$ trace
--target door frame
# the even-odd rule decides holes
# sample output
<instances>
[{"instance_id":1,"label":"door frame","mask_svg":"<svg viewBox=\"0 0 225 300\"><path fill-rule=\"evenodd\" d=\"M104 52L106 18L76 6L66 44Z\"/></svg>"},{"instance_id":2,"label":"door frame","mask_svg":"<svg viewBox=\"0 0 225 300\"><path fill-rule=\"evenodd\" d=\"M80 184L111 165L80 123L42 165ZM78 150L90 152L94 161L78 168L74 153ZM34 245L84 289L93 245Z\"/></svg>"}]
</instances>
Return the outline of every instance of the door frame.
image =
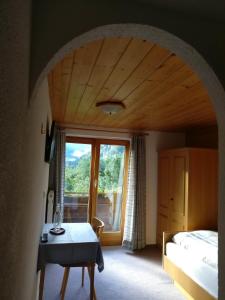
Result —
<instances>
[{"instance_id":1,"label":"door frame","mask_svg":"<svg viewBox=\"0 0 225 300\"><path fill-rule=\"evenodd\" d=\"M125 217L126 201L127 194L128 174L129 151L130 147L130 140L115 139L95 138L71 136L66 136L65 143L72 143L91 144L92 147L91 154L90 185L89 197L88 210L88 217L87 221L91 224L91 220L96 214L96 206L98 183L99 168L100 154L100 147L102 144L113 145L121 145L125 146L124 168L123 179L122 197L121 218L120 231L111 232L103 231L102 237L101 241L103 245L121 245L122 243L124 228Z\"/></svg>"}]
</instances>

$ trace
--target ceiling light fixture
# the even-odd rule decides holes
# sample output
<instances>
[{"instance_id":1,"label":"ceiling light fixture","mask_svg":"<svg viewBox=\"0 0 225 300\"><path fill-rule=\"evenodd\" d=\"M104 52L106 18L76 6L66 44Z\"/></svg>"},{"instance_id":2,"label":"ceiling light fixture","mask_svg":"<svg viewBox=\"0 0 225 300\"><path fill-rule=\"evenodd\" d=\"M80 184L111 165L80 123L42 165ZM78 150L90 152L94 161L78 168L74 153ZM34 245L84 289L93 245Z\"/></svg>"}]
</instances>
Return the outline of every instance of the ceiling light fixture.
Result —
<instances>
[{"instance_id":1,"label":"ceiling light fixture","mask_svg":"<svg viewBox=\"0 0 225 300\"><path fill-rule=\"evenodd\" d=\"M125 109L125 105L121 102L115 101L102 101L104 102L100 102L96 103L96 107L98 107L105 113L111 115L119 112Z\"/></svg>"}]
</instances>

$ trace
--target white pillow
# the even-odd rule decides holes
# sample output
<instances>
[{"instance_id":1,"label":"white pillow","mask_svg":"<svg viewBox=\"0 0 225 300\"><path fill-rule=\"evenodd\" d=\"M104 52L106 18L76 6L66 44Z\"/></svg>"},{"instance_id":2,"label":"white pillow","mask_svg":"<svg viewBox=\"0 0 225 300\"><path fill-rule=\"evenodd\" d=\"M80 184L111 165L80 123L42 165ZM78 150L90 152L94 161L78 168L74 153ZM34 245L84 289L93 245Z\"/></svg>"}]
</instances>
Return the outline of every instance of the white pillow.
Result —
<instances>
[{"instance_id":1,"label":"white pillow","mask_svg":"<svg viewBox=\"0 0 225 300\"><path fill-rule=\"evenodd\" d=\"M185 244L189 244L188 243L189 239L195 240L199 240L204 241L218 247L218 232L209 230L195 230L197 231L181 232L180 232L174 235L172 239L176 244L185 246ZM187 245L186 246L185 248L189 246Z\"/></svg>"}]
</instances>

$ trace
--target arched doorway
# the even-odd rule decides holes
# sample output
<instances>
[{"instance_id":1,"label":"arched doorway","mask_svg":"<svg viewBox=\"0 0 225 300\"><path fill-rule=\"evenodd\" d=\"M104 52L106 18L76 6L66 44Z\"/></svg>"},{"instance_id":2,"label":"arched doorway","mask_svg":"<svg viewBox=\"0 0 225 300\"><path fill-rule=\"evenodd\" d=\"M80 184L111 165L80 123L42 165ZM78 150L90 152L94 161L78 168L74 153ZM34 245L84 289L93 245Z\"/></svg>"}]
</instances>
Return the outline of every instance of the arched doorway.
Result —
<instances>
[{"instance_id":1,"label":"arched doorway","mask_svg":"<svg viewBox=\"0 0 225 300\"><path fill-rule=\"evenodd\" d=\"M223 88L212 69L197 51L180 39L165 31L147 25L129 24L117 24L113 25L108 25L96 28L80 36L76 37L57 52L55 56L50 61L39 77L35 87L33 95L38 88L38 86L54 65L57 62L73 49L77 48L88 42L105 37L122 36L124 37L131 36L155 42L161 46L171 50L184 60L198 75L206 87L213 104L217 118L219 133L220 172L219 199L219 231L220 235L219 244L219 258L225 253L225 225L222 221L222 217L225 212L225 204L223 200L225 193L225 168L223 167L225 164L225 158L223 154L225 151L225 142L223 138L225 134L225 94ZM225 288L222 284L225 277L225 267L222 263L222 259L219 259L221 262L219 269L219 297L222 299L225 295Z\"/></svg>"}]
</instances>

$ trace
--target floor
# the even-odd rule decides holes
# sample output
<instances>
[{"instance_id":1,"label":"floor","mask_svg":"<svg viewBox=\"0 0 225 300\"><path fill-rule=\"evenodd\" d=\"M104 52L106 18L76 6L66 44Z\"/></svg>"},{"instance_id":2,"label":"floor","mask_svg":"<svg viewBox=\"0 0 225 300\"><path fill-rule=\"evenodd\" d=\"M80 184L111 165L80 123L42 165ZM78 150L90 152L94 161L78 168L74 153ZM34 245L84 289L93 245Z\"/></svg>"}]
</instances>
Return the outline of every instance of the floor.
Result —
<instances>
[{"instance_id":1,"label":"floor","mask_svg":"<svg viewBox=\"0 0 225 300\"><path fill-rule=\"evenodd\" d=\"M161 264L161 252L156 246L150 246L145 249L134 253L120 247L103 247L103 252L105 267L103 272L99 273L96 267L95 280L95 285L97 300L181 300L185 299L173 284L171 280L163 270ZM81 288L81 268L71 268L70 274L65 297L65 300L89 300L89 281L87 271L85 275L85 285ZM57 300L61 298L59 294L63 272L63 268L57 265L49 264L46 269L46 277L44 291L44 300Z\"/></svg>"}]
</instances>

